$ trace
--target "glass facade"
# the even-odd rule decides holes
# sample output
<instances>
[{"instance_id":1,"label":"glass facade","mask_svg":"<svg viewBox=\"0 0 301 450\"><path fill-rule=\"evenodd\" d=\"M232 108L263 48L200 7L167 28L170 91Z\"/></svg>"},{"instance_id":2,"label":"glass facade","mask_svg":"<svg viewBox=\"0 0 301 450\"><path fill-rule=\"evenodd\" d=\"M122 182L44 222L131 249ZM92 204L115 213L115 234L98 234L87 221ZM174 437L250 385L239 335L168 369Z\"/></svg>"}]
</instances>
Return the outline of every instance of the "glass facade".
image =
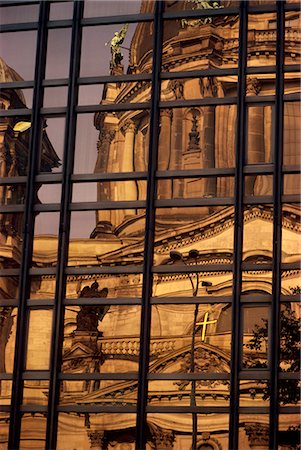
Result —
<instances>
[{"instance_id":1,"label":"glass facade","mask_svg":"<svg viewBox=\"0 0 301 450\"><path fill-rule=\"evenodd\" d=\"M300 298L300 4L295 1L113 1L82 1L0 2L1 40L0 77L0 337L0 449L121 450L291 450L300 448L299 420Z\"/></svg>"}]
</instances>

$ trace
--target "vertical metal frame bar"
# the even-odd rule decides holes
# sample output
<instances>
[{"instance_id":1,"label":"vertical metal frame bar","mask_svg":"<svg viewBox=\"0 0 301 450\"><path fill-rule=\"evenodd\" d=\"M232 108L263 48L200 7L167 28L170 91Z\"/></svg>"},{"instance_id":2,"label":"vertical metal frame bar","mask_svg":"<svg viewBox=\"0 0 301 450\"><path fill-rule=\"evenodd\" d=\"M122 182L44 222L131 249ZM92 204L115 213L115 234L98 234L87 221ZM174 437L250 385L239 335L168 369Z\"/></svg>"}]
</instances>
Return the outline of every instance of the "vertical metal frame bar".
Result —
<instances>
[{"instance_id":1,"label":"vertical metal frame bar","mask_svg":"<svg viewBox=\"0 0 301 450\"><path fill-rule=\"evenodd\" d=\"M277 25L276 58L276 91L275 114L275 135L274 158L273 199L273 207L274 211L273 224L273 244L272 295L271 320L271 329L272 333L270 338L272 352L271 367L270 394L270 425L269 448L274 449L278 449L279 397L279 381L278 377L280 354L280 306L281 284L281 249L282 227L282 208L281 199L283 187L282 169L283 153L284 102L283 100L284 88L284 57L285 35L285 22L284 1L277 1Z\"/></svg>"},{"instance_id":2,"label":"vertical metal frame bar","mask_svg":"<svg viewBox=\"0 0 301 450\"><path fill-rule=\"evenodd\" d=\"M229 449L234 450L238 450L239 412L239 373L241 365L240 356L240 340L241 334L240 311L240 299L242 280L242 275L241 271L242 263L243 225L244 212L243 205L244 183L243 172L246 138L246 78L247 56L248 24L248 17L247 2L240 1L239 46L238 83L237 117L236 140L236 158L235 181L235 207L234 230L234 250L233 273L232 325L231 354L230 398L230 417L229 440Z\"/></svg>"},{"instance_id":3,"label":"vertical metal frame bar","mask_svg":"<svg viewBox=\"0 0 301 450\"><path fill-rule=\"evenodd\" d=\"M39 162L39 157L41 138L41 131L42 119L40 115L40 111L43 101L43 90L42 83L45 72L47 45L47 23L49 16L50 2L40 2L39 22L37 34L37 40L35 68L35 79L33 96L30 140L28 152L28 174L26 190L26 198L23 227L23 246L20 270L19 291L18 314L16 329L16 338L13 379L10 422L8 448L16 450L19 446L21 423L21 419L20 406L22 401L23 391L23 387L22 374L24 369L27 329L27 322L26 318L27 314L26 301L30 287L29 269L31 264L32 257L34 230L34 219L35 185L35 177Z\"/></svg>"},{"instance_id":4,"label":"vertical metal frame bar","mask_svg":"<svg viewBox=\"0 0 301 450\"><path fill-rule=\"evenodd\" d=\"M150 127L149 156L147 182L147 197L146 220L145 241L143 275L142 300L140 337L139 374L137 410L136 449L141 450L145 449L146 443L146 413L148 386L149 350L151 321L151 308L150 299L152 295L152 283L153 279L151 270L153 262L154 241L155 229L155 207L156 185L155 176L157 165L159 133L160 113L159 105L160 97L160 76L162 57L163 25L163 21L162 16L165 2L160 0L155 2L154 25L153 58L152 87L151 92Z\"/></svg>"},{"instance_id":5,"label":"vertical metal frame bar","mask_svg":"<svg viewBox=\"0 0 301 450\"><path fill-rule=\"evenodd\" d=\"M76 107L78 99L78 93L79 87L77 83L80 67L81 44L82 28L80 23L83 15L84 1L76 1L74 4L70 61L67 110L64 150L62 192L61 203L57 269L56 288L56 299L54 307L51 346L50 373L49 395L47 425L46 438L46 444L45 449L56 449L58 412L57 411L57 405L59 401L60 385L60 381L58 377L61 366L61 357L64 333L64 308L63 301L65 296L66 286L66 282L65 267L67 266L71 211L69 209L69 204L71 200L72 190L71 176L73 170L76 127Z\"/></svg>"}]
</instances>

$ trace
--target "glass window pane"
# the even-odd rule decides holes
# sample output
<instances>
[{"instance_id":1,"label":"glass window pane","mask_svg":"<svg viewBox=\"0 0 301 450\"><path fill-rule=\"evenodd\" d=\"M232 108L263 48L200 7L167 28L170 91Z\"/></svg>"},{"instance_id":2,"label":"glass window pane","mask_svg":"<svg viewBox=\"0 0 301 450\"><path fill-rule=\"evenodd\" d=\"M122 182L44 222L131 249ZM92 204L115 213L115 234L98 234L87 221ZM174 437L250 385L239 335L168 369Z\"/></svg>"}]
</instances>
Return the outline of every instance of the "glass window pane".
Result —
<instances>
[{"instance_id":1,"label":"glass window pane","mask_svg":"<svg viewBox=\"0 0 301 450\"><path fill-rule=\"evenodd\" d=\"M26 370L49 370L50 349L52 322L52 309L31 309L28 313L29 318L28 323L28 331L27 344L26 361L25 366Z\"/></svg>"},{"instance_id":2,"label":"glass window pane","mask_svg":"<svg viewBox=\"0 0 301 450\"><path fill-rule=\"evenodd\" d=\"M96 373L138 372L139 345L140 321L141 309L139 305L128 306L120 305L107 305L89 306L89 299L86 305L65 307L65 334L63 348L63 372L81 373L85 372ZM111 295L106 283L102 281L100 285L96 282L84 286L80 293L79 298L104 298Z\"/></svg>"},{"instance_id":3,"label":"glass window pane","mask_svg":"<svg viewBox=\"0 0 301 450\"><path fill-rule=\"evenodd\" d=\"M35 31L22 31L18 32L13 32L1 33L1 43L0 48L1 58L0 62L2 71L1 81L4 82L26 80L33 80L34 78L35 65L37 32Z\"/></svg>"}]
</instances>

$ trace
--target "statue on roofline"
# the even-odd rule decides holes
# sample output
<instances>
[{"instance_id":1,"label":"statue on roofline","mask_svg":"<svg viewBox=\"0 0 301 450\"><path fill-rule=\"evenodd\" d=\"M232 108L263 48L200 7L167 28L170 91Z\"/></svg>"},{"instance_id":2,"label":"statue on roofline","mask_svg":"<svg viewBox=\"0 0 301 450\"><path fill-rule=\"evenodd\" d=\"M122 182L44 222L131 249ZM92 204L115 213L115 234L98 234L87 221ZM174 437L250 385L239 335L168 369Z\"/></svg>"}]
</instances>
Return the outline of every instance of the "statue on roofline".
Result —
<instances>
[{"instance_id":1,"label":"statue on roofline","mask_svg":"<svg viewBox=\"0 0 301 450\"><path fill-rule=\"evenodd\" d=\"M122 54L120 49L122 48L121 45L123 42L125 38L128 28L129 24L127 22L122 28L119 32L115 32L113 37L111 41L108 42L104 45L108 45L110 43L111 54L112 58L110 64L110 69L112 69L116 67L121 64L121 62L123 59L123 54Z\"/></svg>"},{"instance_id":2,"label":"statue on roofline","mask_svg":"<svg viewBox=\"0 0 301 450\"><path fill-rule=\"evenodd\" d=\"M77 325L76 331L98 331L98 322L102 320L110 307L106 305L93 306L85 305L81 305L76 319ZM82 290L79 297L82 298L103 298L107 297L108 293L108 289L106 288L98 290L99 285L96 281L90 286L85 286Z\"/></svg>"},{"instance_id":3,"label":"statue on roofline","mask_svg":"<svg viewBox=\"0 0 301 450\"><path fill-rule=\"evenodd\" d=\"M192 9L198 10L199 9L219 9L224 7L221 3L220 1L212 1L192 0L188 0L188 2L196 4L194 5L196 6ZM201 17L203 18L192 20L194 19L182 19L181 21L182 29L186 26L197 26L202 24L204 25L210 23L212 23L212 17Z\"/></svg>"}]
</instances>

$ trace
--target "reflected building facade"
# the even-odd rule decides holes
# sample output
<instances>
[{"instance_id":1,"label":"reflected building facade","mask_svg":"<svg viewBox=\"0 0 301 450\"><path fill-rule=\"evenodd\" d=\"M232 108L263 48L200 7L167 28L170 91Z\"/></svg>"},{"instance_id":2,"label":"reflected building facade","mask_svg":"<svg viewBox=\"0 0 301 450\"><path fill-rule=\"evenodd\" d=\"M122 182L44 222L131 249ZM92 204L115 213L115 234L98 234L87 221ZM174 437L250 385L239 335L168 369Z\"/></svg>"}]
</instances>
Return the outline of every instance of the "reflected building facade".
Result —
<instances>
[{"instance_id":1,"label":"reflected building facade","mask_svg":"<svg viewBox=\"0 0 301 450\"><path fill-rule=\"evenodd\" d=\"M211 9L231 8L231 2L175 2L165 1L166 14L192 10L200 3L207 3L208 15L194 18L170 19L163 22L162 70L156 188L147 399L145 437L147 450L223 450L229 448L231 359L233 355L232 305L236 193L235 187L238 109L239 15L210 15ZM64 326L58 411L57 449L135 450L136 441L136 410L138 398L143 280L142 266L146 250L147 173L149 162L151 82L118 82L113 80L104 85L100 104L109 110L94 112L94 126L100 134L95 145L96 204L89 208L95 212L95 225L88 238L70 237L64 306ZM239 386L239 450L269 449L269 417L272 346L271 329L274 207L273 202L273 176L275 172L275 99L276 73L265 69L276 65L276 11L248 15L247 67L259 69L246 75L245 133L244 170L243 228L240 301ZM283 170L281 277L279 400L282 413L279 417L278 448L284 450L301 448L298 439L298 413L287 414L283 409L298 406L298 378L290 375L298 372L300 312L296 298L300 292L299 269L300 207L296 199L300 194L300 181L297 169L300 165L300 106L293 96L300 92L300 72L285 72L285 93L288 97L284 104ZM44 299L56 299L56 273L46 269L57 267L58 236L39 233L33 239L32 269L45 269L47 274L31 272L24 372L49 371L53 317L51 305L42 307ZM20 448L45 448L49 377L36 379L23 379L23 391ZM23 205L25 187L5 184L1 188L1 265L3 269L19 269L22 250L22 212L9 213L9 205ZM28 151L31 122L12 118L1 122L1 177L27 176L21 156ZM13 373L17 309L8 302L18 296L18 276L1 277L1 296L8 304L1 308L1 374ZM138 23L131 41L127 74L146 74L152 72L154 22ZM289 10L286 14L285 64L299 64L298 27L299 13ZM41 138L40 172L50 172L61 163L48 136L46 119ZM4 110L18 108L18 102L26 107L22 92L7 89L0 94ZM1 412L0 448L8 448L8 416ZM1 60L1 82L19 81L18 75ZM9 406L12 381L2 377L0 399ZM71 208L71 229L87 208L81 206ZM153 13L154 3L146 0L141 3L141 14ZM122 76L124 69L121 62L111 68L111 76ZM130 103L142 105L140 109L121 109ZM206 76L187 74L198 70L208 71ZM186 77L167 77L181 70ZM39 205L39 186L37 182L35 196ZM118 174L117 181L105 175ZM44 214L42 207L34 214ZM262 2L249 2L260 7Z\"/></svg>"}]
</instances>

